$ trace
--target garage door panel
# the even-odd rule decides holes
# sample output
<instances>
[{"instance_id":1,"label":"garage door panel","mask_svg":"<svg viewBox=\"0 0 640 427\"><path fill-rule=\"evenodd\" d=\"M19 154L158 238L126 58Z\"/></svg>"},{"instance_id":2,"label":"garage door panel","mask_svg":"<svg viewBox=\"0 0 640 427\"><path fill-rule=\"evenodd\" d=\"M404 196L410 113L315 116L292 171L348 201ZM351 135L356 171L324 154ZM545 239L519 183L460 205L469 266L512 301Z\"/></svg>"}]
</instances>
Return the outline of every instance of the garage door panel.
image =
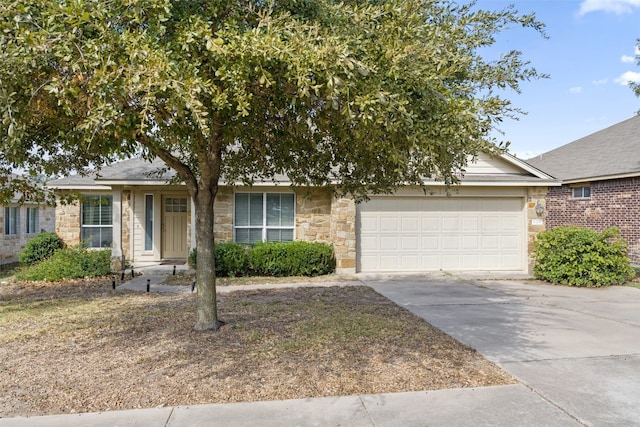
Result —
<instances>
[{"instance_id":1,"label":"garage door panel","mask_svg":"<svg viewBox=\"0 0 640 427\"><path fill-rule=\"evenodd\" d=\"M404 232L411 232L415 233L420 231L420 227L419 226L420 222L418 218L416 217L405 217L401 218L401 231Z\"/></svg>"},{"instance_id":2,"label":"garage door panel","mask_svg":"<svg viewBox=\"0 0 640 427\"><path fill-rule=\"evenodd\" d=\"M380 197L358 206L358 269L362 272L452 270L522 270L525 258L526 240L526 223L524 219L524 202L522 198L502 199L498 198L490 199L480 198Z\"/></svg>"},{"instance_id":3,"label":"garage door panel","mask_svg":"<svg viewBox=\"0 0 640 427\"><path fill-rule=\"evenodd\" d=\"M471 235L473 236L462 236L461 241L462 239L462 249L468 250L469 249L477 250L481 249L479 244L479 240L480 240L479 236Z\"/></svg>"},{"instance_id":4,"label":"garage door panel","mask_svg":"<svg viewBox=\"0 0 640 427\"><path fill-rule=\"evenodd\" d=\"M500 245L500 237L497 235L482 235L481 238L482 244L481 248L484 250L499 249Z\"/></svg>"},{"instance_id":5,"label":"garage door panel","mask_svg":"<svg viewBox=\"0 0 640 427\"><path fill-rule=\"evenodd\" d=\"M443 232L458 231L459 227L458 218L453 217L449 216L449 217L442 218L441 222L442 226L442 228L441 228Z\"/></svg>"},{"instance_id":6,"label":"garage door panel","mask_svg":"<svg viewBox=\"0 0 640 427\"><path fill-rule=\"evenodd\" d=\"M379 231L378 230L378 219L376 218L366 217L362 217L360 221L360 226L361 234L366 237L366 233L375 232Z\"/></svg>"},{"instance_id":7,"label":"garage door panel","mask_svg":"<svg viewBox=\"0 0 640 427\"><path fill-rule=\"evenodd\" d=\"M467 232L475 232L479 231L480 228L479 223L479 218L477 217L463 217L462 220L462 231Z\"/></svg>"},{"instance_id":8,"label":"garage door panel","mask_svg":"<svg viewBox=\"0 0 640 427\"><path fill-rule=\"evenodd\" d=\"M421 231L424 232L436 232L440 230L440 219L436 217L428 217L424 218L421 218Z\"/></svg>"},{"instance_id":9,"label":"garage door panel","mask_svg":"<svg viewBox=\"0 0 640 427\"><path fill-rule=\"evenodd\" d=\"M417 252L420 248L418 235L414 235L412 236L405 236L401 237L401 248L403 252L410 251Z\"/></svg>"},{"instance_id":10,"label":"garage door panel","mask_svg":"<svg viewBox=\"0 0 640 427\"><path fill-rule=\"evenodd\" d=\"M380 250L396 250L400 249L400 246L398 242L398 237L396 236L380 236L379 242L379 246L378 246Z\"/></svg>"},{"instance_id":11,"label":"garage door panel","mask_svg":"<svg viewBox=\"0 0 640 427\"><path fill-rule=\"evenodd\" d=\"M421 247L423 251L434 251L438 250L439 246L439 237L437 236L424 236L424 234L421 238Z\"/></svg>"},{"instance_id":12,"label":"garage door panel","mask_svg":"<svg viewBox=\"0 0 640 427\"><path fill-rule=\"evenodd\" d=\"M381 217L379 225L379 231L384 233L385 232L396 232L400 231L399 222L399 218L395 217Z\"/></svg>"}]
</instances>

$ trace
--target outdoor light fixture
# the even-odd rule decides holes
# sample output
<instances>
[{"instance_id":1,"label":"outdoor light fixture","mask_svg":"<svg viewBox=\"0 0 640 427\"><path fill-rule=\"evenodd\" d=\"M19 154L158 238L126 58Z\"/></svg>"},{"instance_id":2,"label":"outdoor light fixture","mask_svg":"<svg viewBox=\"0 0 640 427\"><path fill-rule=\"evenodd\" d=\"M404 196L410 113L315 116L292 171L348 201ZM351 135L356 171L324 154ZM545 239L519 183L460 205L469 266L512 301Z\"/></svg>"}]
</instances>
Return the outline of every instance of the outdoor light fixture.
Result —
<instances>
[{"instance_id":1,"label":"outdoor light fixture","mask_svg":"<svg viewBox=\"0 0 640 427\"><path fill-rule=\"evenodd\" d=\"M535 206L535 211L537 215L539 217L543 215L544 211L544 207L541 205L539 200L538 200Z\"/></svg>"}]
</instances>

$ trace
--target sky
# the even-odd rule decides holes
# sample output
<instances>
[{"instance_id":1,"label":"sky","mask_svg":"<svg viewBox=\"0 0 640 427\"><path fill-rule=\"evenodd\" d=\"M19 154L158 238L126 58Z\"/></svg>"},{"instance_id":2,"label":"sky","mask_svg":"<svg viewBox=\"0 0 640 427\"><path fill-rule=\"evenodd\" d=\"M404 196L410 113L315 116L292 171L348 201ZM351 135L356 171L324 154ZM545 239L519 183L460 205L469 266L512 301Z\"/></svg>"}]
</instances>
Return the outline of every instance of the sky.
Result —
<instances>
[{"instance_id":1,"label":"sky","mask_svg":"<svg viewBox=\"0 0 640 427\"><path fill-rule=\"evenodd\" d=\"M500 10L512 3L521 14L535 13L538 20L545 23L548 40L534 30L514 27L499 34L496 43L487 53L491 55L516 49L541 73L549 74L550 78L521 83L521 93L509 92L504 95L517 107L527 112L516 121L507 119L499 126L504 135L494 134L501 140L510 141L509 151L521 159L528 159L630 118L640 111L640 100L628 86L629 81L640 82L639 52L636 41L640 38L640 0L477 0L476 7L488 10Z\"/></svg>"}]
</instances>

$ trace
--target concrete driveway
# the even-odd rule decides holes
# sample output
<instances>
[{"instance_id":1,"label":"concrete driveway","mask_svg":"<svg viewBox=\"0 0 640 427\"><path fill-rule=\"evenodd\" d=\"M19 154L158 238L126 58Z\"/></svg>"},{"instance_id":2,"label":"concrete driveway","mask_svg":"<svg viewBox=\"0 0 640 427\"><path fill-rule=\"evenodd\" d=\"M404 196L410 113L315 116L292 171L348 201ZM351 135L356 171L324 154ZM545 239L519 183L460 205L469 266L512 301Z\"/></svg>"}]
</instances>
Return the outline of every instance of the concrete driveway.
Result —
<instances>
[{"instance_id":1,"label":"concrete driveway","mask_svg":"<svg viewBox=\"0 0 640 427\"><path fill-rule=\"evenodd\" d=\"M621 287L597 289L573 288L515 281L461 279L442 275L396 277L361 277L362 281L399 305L406 308L458 340L472 347L516 377L544 400L581 424L592 426L640 426L640 289Z\"/></svg>"}]
</instances>

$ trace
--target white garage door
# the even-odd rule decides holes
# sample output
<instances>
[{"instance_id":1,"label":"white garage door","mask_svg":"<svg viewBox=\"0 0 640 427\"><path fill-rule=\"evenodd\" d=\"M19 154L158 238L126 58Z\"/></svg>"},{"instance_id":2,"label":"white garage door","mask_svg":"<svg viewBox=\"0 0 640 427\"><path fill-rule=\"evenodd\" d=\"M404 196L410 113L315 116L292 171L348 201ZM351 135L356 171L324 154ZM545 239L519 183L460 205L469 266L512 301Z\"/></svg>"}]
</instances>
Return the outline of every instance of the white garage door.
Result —
<instances>
[{"instance_id":1,"label":"white garage door","mask_svg":"<svg viewBox=\"0 0 640 427\"><path fill-rule=\"evenodd\" d=\"M524 198L478 198L378 197L358 206L358 270L362 272L406 272L444 270L470 271L495 270L523 270L526 242L525 235Z\"/></svg>"}]
</instances>

